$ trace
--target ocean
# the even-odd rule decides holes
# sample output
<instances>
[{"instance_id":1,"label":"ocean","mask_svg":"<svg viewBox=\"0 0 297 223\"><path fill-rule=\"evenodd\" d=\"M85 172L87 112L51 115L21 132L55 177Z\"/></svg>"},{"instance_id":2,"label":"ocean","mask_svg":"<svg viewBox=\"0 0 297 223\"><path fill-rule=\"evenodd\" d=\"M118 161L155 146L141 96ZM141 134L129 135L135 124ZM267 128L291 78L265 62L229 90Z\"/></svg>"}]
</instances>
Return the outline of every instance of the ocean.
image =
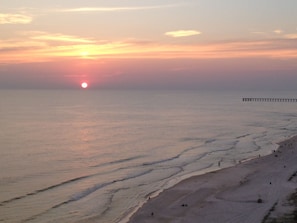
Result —
<instances>
[{"instance_id":1,"label":"ocean","mask_svg":"<svg viewBox=\"0 0 297 223\"><path fill-rule=\"evenodd\" d=\"M273 102L243 102L242 97L277 97L296 98L296 92L226 91L194 91L128 90L124 91L110 90L0 90L0 222L72 222L124 223L133 212L149 198L165 189L188 177L235 165L240 162L270 153L277 148L277 143L297 133L297 103Z\"/></svg>"}]
</instances>

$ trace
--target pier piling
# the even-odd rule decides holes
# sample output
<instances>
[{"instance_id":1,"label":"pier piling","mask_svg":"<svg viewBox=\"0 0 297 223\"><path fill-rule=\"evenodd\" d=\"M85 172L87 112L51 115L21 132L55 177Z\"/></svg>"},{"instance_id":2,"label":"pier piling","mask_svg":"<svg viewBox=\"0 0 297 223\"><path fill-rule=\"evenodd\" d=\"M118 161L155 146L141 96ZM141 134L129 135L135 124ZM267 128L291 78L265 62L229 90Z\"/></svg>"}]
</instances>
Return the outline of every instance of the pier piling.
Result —
<instances>
[{"instance_id":1,"label":"pier piling","mask_svg":"<svg viewBox=\"0 0 297 223\"><path fill-rule=\"evenodd\" d=\"M293 98L242 98L242 101L245 102L297 102L297 99Z\"/></svg>"}]
</instances>

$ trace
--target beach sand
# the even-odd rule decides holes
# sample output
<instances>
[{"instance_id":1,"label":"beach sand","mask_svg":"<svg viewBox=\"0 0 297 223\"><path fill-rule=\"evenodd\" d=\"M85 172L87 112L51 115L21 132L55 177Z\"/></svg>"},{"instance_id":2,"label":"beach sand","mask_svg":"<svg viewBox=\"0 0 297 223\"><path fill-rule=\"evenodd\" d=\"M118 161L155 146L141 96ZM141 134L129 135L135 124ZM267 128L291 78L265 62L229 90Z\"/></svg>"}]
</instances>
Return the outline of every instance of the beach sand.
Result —
<instances>
[{"instance_id":1,"label":"beach sand","mask_svg":"<svg viewBox=\"0 0 297 223\"><path fill-rule=\"evenodd\" d=\"M250 160L229 168L224 169L202 175L189 178L164 191L154 198L148 199L146 203L131 217L129 223L151 223L153 222L187 223L269 223L273 219L294 211L294 205L288 203L289 196L296 192L297 184L297 136L280 143L279 144L279 149L270 155ZM292 222L288 220L282 222Z\"/></svg>"}]
</instances>

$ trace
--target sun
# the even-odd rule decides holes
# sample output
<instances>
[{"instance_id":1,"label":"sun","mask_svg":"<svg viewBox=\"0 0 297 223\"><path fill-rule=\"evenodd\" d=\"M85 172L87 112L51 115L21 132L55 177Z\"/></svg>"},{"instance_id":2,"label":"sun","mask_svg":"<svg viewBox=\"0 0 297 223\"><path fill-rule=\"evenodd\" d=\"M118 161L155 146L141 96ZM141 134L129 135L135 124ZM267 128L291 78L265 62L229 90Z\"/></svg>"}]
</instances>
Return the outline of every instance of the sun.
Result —
<instances>
[{"instance_id":1,"label":"sun","mask_svg":"<svg viewBox=\"0 0 297 223\"><path fill-rule=\"evenodd\" d=\"M86 52L81 52L81 57L84 58L88 58L89 56L89 52L85 51Z\"/></svg>"},{"instance_id":2,"label":"sun","mask_svg":"<svg viewBox=\"0 0 297 223\"><path fill-rule=\"evenodd\" d=\"M88 83L86 82L82 82L81 85L82 88L85 89L88 87Z\"/></svg>"}]
</instances>

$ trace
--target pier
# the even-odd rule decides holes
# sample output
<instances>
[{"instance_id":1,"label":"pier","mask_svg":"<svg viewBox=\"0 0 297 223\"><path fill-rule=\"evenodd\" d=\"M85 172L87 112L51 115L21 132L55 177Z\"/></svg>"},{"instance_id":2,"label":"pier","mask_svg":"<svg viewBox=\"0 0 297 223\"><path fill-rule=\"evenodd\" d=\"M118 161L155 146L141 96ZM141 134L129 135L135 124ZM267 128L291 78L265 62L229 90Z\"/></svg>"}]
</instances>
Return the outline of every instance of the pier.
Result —
<instances>
[{"instance_id":1,"label":"pier","mask_svg":"<svg viewBox=\"0 0 297 223\"><path fill-rule=\"evenodd\" d=\"M297 99L293 98L242 98L242 101L245 102L297 102Z\"/></svg>"}]
</instances>

